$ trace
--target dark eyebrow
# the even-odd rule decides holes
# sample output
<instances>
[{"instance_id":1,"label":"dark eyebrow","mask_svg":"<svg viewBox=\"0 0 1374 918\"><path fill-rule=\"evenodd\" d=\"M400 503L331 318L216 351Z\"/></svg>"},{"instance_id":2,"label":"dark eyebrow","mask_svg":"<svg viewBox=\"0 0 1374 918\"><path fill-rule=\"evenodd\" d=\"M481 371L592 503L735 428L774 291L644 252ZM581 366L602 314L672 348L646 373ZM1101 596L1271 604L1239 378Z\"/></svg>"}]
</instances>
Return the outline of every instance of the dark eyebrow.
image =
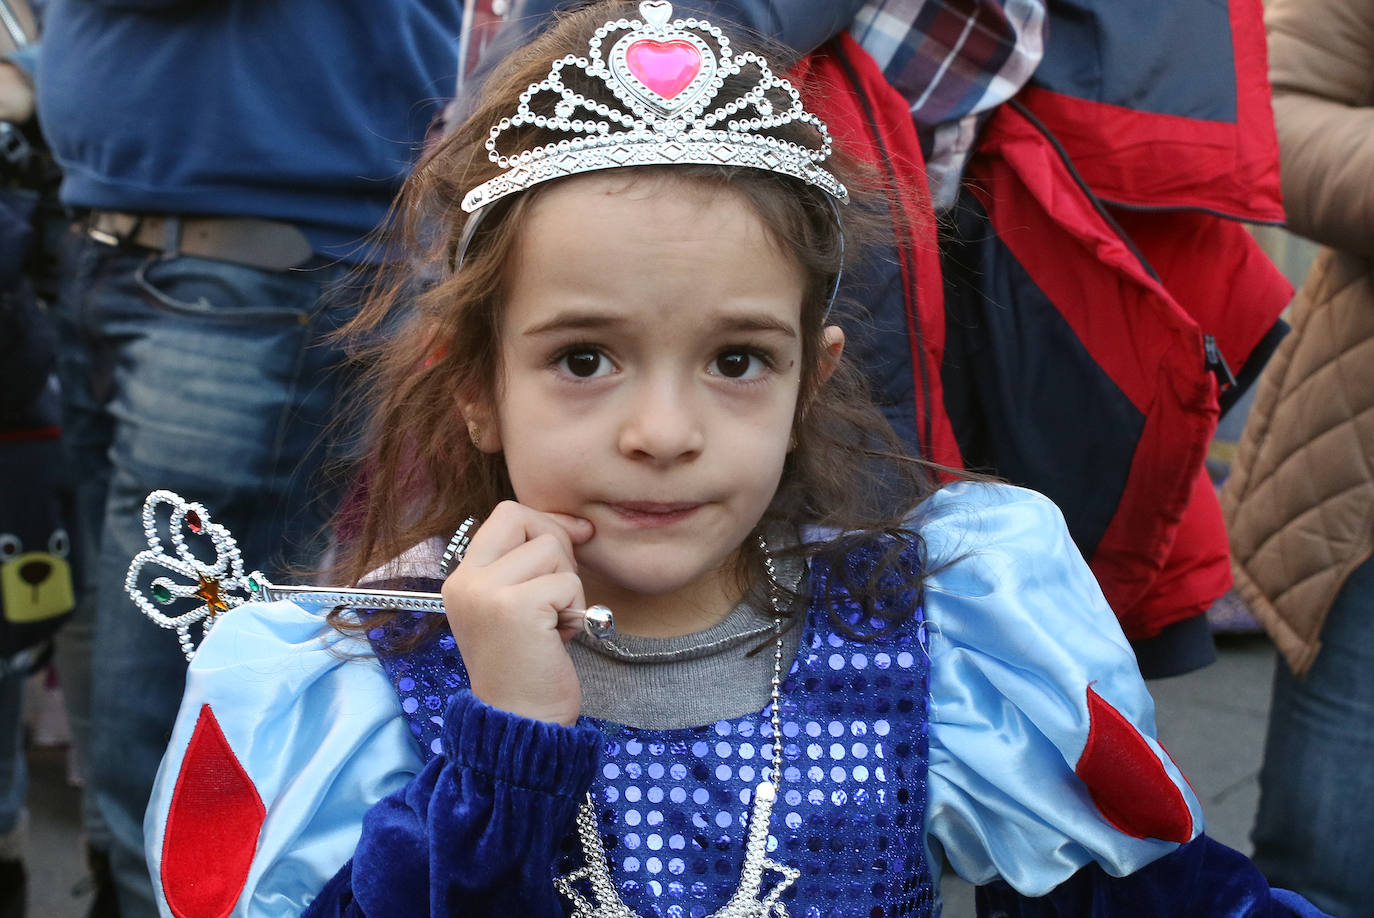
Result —
<instances>
[{"instance_id":1,"label":"dark eyebrow","mask_svg":"<svg viewBox=\"0 0 1374 918\"><path fill-rule=\"evenodd\" d=\"M797 338L799 334L795 326L769 315L742 314L725 317L722 323L724 328L731 331L748 332L770 332L780 334L790 338Z\"/></svg>"},{"instance_id":2,"label":"dark eyebrow","mask_svg":"<svg viewBox=\"0 0 1374 918\"><path fill-rule=\"evenodd\" d=\"M574 311L564 311L545 321L538 323L523 330L522 335L541 335L568 331L601 329L625 324L625 319L610 314Z\"/></svg>"},{"instance_id":3,"label":"dark eyebrow","mask_svg":"<svg viewBox=\"0 0 1374 918\"><path fill-rule=\"evenodd\" d=\"M629 321L620 316L606 313L575 311L570 310L558 314L549 319L524 329L522 335L533 336L573 331L598 330L626 325ZM744 313L727 315L721 320L723 329L733 332L759 332L779 334L795 339L800 335L795 326L769 315Z\"/></svg>"}]
</instances>

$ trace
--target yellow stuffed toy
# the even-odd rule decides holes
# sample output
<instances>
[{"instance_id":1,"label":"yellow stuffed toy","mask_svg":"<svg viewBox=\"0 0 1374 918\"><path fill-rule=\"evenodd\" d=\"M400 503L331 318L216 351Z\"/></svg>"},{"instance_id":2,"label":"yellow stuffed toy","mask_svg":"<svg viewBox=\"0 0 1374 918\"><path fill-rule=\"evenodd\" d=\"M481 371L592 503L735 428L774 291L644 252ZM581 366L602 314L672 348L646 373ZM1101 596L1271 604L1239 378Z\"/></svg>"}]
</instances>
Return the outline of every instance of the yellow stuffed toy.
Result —
<instances>
[{"instance_id":1,"label":"yellow stuffed toy","mask_svg":"<svg viewBox=\"0 0 1374 918\"><path fill-rule=\"evenodd\" d=\"M70 562L71 539L65 526L58 473L60 458L56 429L41 429L0 431L0 660L8 660L25 651L40 647L69 615L76 604Z\"/></svg>"}]
</instances>

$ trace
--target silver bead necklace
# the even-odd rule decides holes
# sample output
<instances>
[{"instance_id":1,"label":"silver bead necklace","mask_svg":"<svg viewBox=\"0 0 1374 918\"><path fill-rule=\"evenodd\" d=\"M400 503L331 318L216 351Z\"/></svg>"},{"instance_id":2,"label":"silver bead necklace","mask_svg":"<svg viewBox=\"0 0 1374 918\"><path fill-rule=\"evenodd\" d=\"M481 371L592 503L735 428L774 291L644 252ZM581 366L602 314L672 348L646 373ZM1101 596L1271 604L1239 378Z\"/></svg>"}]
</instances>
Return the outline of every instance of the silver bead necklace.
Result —
<instances>
[{"instance_id":1,"label":"silver bead necklace","mask_svg":"<svg viewBox=\"0 0 1374 918\"><path fill-rule=\"evenodd\" d=\"M771 685L771 724L773 735L773 750L768 778L757 785L754 791L741 876L734 895L709 918L787 918L788 912L780 897L799 877L799 870L769 858L767 848L772 811L781 784L782 740L780 705L784 640L781 616L781 605L773 562L761 540L768 577L773 587L772 600L776 617L775 657ZM581 803L576 819L576 828L585 866L554 880L555 888L573 905L572 918L640 918L622 901L611 877L592 798L589 791ZM764 888L765 874L771 871L781 876L768 890ZM590 900L574 887L584 880L590 885Z\"/></svg>"}]
</instances>

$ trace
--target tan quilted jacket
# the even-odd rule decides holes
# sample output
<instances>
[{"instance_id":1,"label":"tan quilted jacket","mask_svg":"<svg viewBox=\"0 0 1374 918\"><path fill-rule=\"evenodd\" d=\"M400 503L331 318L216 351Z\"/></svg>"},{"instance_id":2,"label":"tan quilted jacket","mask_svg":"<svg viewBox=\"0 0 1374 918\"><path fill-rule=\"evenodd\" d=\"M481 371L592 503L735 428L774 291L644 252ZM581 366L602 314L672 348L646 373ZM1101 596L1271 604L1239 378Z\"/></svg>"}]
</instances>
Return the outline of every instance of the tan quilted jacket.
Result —
<instances>
[{"instance_id":1,"label":"tan quilted jacket","mask_svg":"<svg viewBox=\"0 0 1374 918\"><path fill-rule=\"evenodd\" d=\"M1285 202L1290 228L1332 247L1322 252L1293 304L1292 329L1259 379L1255 403L1221 500L1228 521L1237 588L1255 611L1295 673L1305 673L1319 652L1321 628L1335 595L1351 571L1374 553L1374 4L1365 0L1270 0L1266 16Z\"/></svg>"}]
</instances>

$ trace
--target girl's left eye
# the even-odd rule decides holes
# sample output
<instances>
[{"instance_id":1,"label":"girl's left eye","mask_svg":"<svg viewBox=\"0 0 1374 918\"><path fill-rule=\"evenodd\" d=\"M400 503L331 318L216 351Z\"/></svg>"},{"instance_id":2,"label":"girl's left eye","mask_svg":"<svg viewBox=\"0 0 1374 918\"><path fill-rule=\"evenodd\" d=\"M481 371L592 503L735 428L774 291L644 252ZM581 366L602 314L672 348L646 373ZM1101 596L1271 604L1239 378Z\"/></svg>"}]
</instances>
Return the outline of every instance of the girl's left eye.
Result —
<instances>
[{"instance_id":1,"label":"girl's left eye","mask_svg":"<svg viewBox=\"0 0 1374 918\"><path fill-rule=\"evenodd\" d=\"M576 379L592 379L603 377L616 369L616 365L597 346L577 345L570 348L564 348L557 353L552 360L552 367Z\"/></svg>"},{"instance_id":2,"label":"girl's left eye","mask_svg":"<svg viewBox=\"0 0 1374 918\"><path fill-rule=\"evenodd\" d=\"M588 379L597 375L610 366L604 357L592 350L575 350L565 354L560 362L566 370L579 379Z\"/></svg>"},{"instance_id":3,"label":"girl's left eye","mask_svg":"<svg viewBox=\"0 0 1374 918\"><path fill-rule=\"evenodd\" d=\"M751 379L758 376L768 368L769 363L763 355L749 349L736 349L723 352L712 360L710 366L712 373L731 379Z\"/></svg>"},{"instance_id":4,"label":"girl's left eye","mask_svg":"<svg viewBox=\"0 0 1374 918\"><path fill-rule=\"evenodd\" d=\"M557 365L569 374L580 379L593 378L607 374L612 368L609 359L597 350L589 348L578 348L565 351L556 359Z\"/></svg>"}]
</instances>

